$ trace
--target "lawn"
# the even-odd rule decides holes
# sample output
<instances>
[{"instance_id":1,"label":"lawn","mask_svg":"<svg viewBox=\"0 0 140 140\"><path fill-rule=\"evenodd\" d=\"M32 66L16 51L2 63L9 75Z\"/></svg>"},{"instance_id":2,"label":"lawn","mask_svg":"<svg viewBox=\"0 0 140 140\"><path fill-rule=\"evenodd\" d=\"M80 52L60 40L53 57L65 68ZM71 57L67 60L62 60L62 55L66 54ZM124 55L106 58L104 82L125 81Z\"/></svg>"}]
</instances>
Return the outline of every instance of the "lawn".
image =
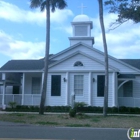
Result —
<instances>
[{"instance_id":1,"label":"lawn","mask_svg":"<svg viewBox=\"0 0 140 140\"><path fill-rule=\"evenodd\" d=\"M49 115L51 114L44 115L32 114L14 113L12 114L0 114L0 121L5 121L18 123L31 124L39 125L54 126L59 126L78 127L89 127L108 128L128 128L132 127L135 128L139 128L140 124L140 117L136 116L111 116L104 117L101 115L97 115L91 116L83 114L82 115L78 115L74 118L70 118L68 114L61 114L55 115L57 114Z\"/></svg>"}]
</instances>

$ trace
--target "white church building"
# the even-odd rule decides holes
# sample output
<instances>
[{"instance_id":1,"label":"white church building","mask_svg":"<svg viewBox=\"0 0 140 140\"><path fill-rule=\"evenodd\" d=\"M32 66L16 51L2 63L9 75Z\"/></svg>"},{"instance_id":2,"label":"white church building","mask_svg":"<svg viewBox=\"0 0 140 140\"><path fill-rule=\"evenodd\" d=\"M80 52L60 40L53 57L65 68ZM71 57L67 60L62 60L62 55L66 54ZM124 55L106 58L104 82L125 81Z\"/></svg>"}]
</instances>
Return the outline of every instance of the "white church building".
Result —
<instances>
[{"instance_id":1,"label":"white church building","mask_svg":"<svg viewBox=\"0 0 140 140\"><path fill-rule=\"evenodd\" d=\"M104 96L104 88L105 70L104 53L99 50L94 48L94 37L91 36L91 31L93 27L92 22L87 15L78 15L72 20L73 36L69 37L70 45L68 48L54 55L50 55L49 60L49 68L47 90L46 102L46 106L67 106L71 105L71 97L74 93L76 102L84 102L90 106L103 106ZM44 62L43 58L38 60L10 60L0 68L0 106L6 105L10 102L15 102L20 105L39 105L40 103L41 94L40 92L44 74L43 73ZM112 56L109 56L109 88L108 103L109 107L117 106L140 107L140 59L117 59Z\"/></svg>"}]
</instances>

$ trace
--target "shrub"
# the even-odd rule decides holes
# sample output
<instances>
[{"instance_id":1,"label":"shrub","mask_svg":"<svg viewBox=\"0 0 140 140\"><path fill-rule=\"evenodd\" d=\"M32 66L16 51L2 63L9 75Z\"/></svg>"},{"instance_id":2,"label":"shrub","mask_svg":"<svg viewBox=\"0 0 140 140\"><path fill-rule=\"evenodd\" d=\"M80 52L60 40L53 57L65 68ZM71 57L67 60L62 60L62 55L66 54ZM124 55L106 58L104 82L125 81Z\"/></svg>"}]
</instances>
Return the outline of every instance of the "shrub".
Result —
<instances>
[{"instance_id":1,"label":"shrub","mask_svg":"<svg viewBox=\"0 0 140 140\"><path fill-rule=\"evenodd\" d=\"M76 115L76 110L74 109L70 109L69 114L70 117L75 117Z\"/></svg>"},{"instance_id":2,"label":"shrub","mask_svg":"<svg viewBox=\"0 0 140 140\"><path fill-rule=\"evenodd\" d=\"M122 107L119 107L119 113L127 113L128 112L128 108L124 106L120 106Z\"/></svg>"},{"instance_id":3,"label":"shrub","mask_svg":"<svg viewBox=\"0 0 140 140\"><path fill-rule=\"evenodd\" d=\"M12 109L16 108L17 103L15 102L9 102L8 104Z\"/></svg>"}]
</instances>

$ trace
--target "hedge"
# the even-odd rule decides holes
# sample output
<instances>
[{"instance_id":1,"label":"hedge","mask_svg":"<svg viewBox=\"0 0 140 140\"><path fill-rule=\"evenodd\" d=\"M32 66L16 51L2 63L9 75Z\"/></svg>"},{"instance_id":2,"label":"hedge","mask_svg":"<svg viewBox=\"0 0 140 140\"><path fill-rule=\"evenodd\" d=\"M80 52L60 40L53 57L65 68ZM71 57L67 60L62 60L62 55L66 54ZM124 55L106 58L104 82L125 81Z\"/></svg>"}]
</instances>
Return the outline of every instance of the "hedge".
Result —
<instances>
[{"instance_id":1,"label":"hedge","mask_svg":"<svg viewBox=\"0 0 140 140\"><path fill-rule=\"evenodd\" d=\"M140 114L140 108L136 107L136 108L121 106L123 107L109 107L108 109L108 113L113 114L117 113L124 114ZM14 108L6 108L6 111L15 111L19 112L17 111L22 112L38 112L39 110L39 106L24 106L18 105ZM85 107L77 107L77 112L86 113L102 113L103 111L103 107L89 106ZM70 112L68 111L72 108L69 106L46 106L45 108L45 112L61 112L59 113L65 112L63 113L67 112L65 113Z\"/></svg>"}]
</instances>

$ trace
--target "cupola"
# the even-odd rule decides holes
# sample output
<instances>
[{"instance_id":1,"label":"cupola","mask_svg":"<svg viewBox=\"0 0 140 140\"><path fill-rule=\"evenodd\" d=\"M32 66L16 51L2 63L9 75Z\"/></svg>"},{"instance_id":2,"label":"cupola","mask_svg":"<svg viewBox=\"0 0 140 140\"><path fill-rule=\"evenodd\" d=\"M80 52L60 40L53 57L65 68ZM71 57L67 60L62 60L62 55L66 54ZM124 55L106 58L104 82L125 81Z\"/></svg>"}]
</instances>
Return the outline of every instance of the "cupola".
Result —
<instances>
[{"instance_id":1,"label":"cupola","mask_svg":"<svg viewBox=\"0 0 140 140\"><path fill-rule=\"evenodd\" d=\"M73 37L71 37L69 38L70 42L70 44L71 46L80 42L82 42L90 46L93 46L94 42L94 37L91 37L91 29L93 28L93 24L91 20L90 22L90 18L86 15L82 14L81 15L77 15L73 20L71 24L72 24L73 33Z\"/></svg>"}]
</instances>

